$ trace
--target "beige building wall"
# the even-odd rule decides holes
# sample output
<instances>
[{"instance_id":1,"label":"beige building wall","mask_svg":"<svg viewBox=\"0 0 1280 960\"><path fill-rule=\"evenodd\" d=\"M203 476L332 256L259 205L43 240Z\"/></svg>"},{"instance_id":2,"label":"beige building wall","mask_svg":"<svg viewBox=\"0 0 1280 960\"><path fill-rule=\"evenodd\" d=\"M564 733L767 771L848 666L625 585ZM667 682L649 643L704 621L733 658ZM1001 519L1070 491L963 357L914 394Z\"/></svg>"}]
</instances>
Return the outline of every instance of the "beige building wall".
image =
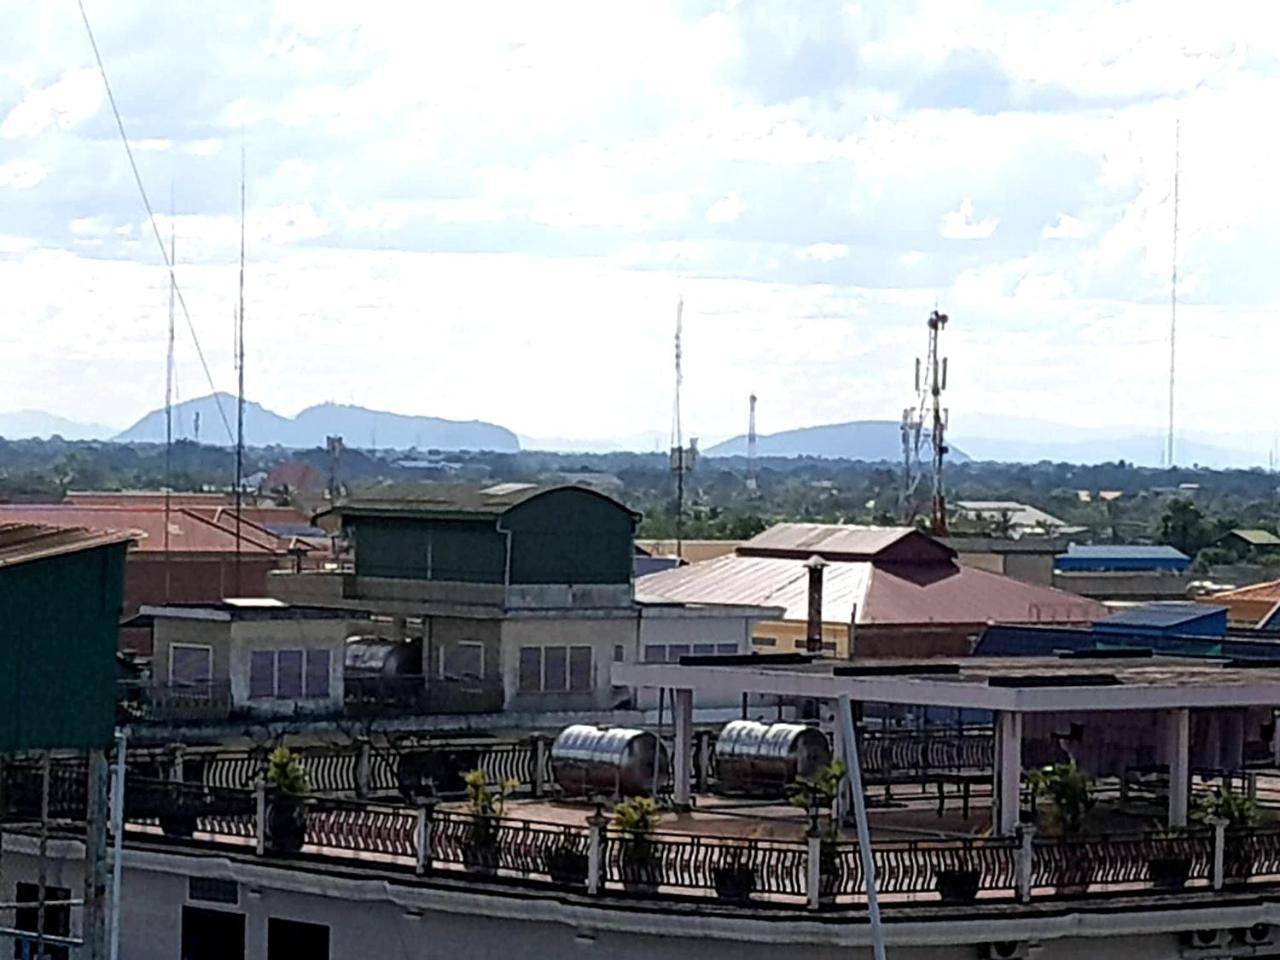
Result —
<instances>
[{"instance_id":1,"label":"beige building wall","mask_svg":"<svg viewBox=\"0 0 1280 960\"><path fill-rule=\"evenodd\" d=\"M637 644L638 617L633 611L625 616L550 616L510 617L502 623L502 672L506 709L524 712L595 709L606 710L614 707L615 692L610 683L611 664L616 657L623 659L633 657ZM591 650L589 689L533 691L520 689L522 648L540 649L545 669L547 648L557 648L552 661L558 666L560 649L587 648Z\"/></svg>"},{"instance_id":2,"label":"beige building wall","mask_svg":"<svg viewBox=\"0 0 1280 960\"><path fill-rule=\"evenodd\" d=\"M293 715L299 708L315 712L336 710L342 706L344 681L343 670L346 638L354 632L350 621L343 619L324 620L275 618L266 620L244 620L231 622L229 655L231 699L233 707L247 709L258 715ZM262 651L307 650L323 649L330 651L328 696L323 698L288 699L250 698L250 666L252 653Z\"/></svg>"},{"instance_id":3,"label":"beige building wall","mask_svg":"<svg viewBox=\"0 0 1280 960\"><path fill-rule=\"evenodd\" d=\"M154 644L152 664L153 682L167 686L171 681L171 651L174 646L184 646L202 648L211 651L212 674L211 679L215 682L224 682L229 678L230 664L230 622L171 618L157 618L154 623Z\"/></svg>"}]
</instances>

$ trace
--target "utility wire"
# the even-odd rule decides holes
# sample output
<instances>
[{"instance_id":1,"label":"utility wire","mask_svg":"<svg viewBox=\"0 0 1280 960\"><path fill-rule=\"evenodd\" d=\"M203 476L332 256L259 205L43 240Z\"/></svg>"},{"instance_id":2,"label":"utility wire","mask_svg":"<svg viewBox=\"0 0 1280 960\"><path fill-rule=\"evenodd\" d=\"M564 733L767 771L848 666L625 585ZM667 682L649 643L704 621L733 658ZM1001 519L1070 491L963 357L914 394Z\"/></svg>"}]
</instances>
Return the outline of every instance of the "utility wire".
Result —
<instances>
[{"instance_id":1,"label":"utility wire","mask_svg":"<svg viewBox=\"0 0 1280 960\"><path fill-rule=\"evenodd\" d=\"M173 264L158 226L154 212L129 143L124 124L113 93L102 57L85 8L83 0L76 0L95 57L113 115L139 192L163 260L168 270L170 282L176 295L220 417L230 440L234 442L235 436L217 391L182 291L176 280Z\"/></svg>"}]
</instances>

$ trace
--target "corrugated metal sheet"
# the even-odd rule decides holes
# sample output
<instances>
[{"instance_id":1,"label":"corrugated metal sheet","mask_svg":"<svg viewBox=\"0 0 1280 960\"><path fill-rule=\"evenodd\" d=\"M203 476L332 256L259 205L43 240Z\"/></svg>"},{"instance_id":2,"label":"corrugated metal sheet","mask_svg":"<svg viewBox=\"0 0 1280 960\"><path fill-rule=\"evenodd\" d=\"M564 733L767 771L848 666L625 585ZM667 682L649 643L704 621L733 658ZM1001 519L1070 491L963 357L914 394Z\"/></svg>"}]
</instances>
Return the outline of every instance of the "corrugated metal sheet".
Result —
<instances>
[{"instance_id":1,"label":"corrugated metal sheet","mask_svg":"<svg viewBox=\"0 0 1280 960\"><path fill-rule=\"evenodd\" d=\"M950 563L904 567L899 565L881 566L866 561L834 561L824 571L823 620L828 623L847 624L856 603L858 624L978 624L992 622L1033 623L1088 623L1108 615L1104 605L1073 594ZM729 556L647 576L637 581L637 592L680 602L783 606L786 620L803 621L807 616L807 572L801 560L786 558Z\"/></svg>"},{"instance_id":2,"label":"corrugated metal sheet","mask_svg":"<svg viewBox=\"0 0 1280 960\"><path fill-rule=\"evenodd\" d=\"M912 527L888 527L809 523L780 523L773 526L742 544L740 550L744 553L759 550L809 551L825 555L836 554L869 559L883 552L906 537L920 534Z\"/></svg>"},{"instance_id":3,"label":"corrugated metal sheet","mask_svg":"<svg viewBox=\"0 0 1280 960\"><path fill-rule=\"evenodd\" d=\"M1215 594L1203 600L1208 603L1228 603L1234 600L1251 600L1271 602L1280 602L1280 580L1273 580Z\"/></svg>"},{"instance_id":4,"label":"corrugated metal sheet","mask_svg":"<svg viewBox=\"0 0 1280 960\"><path fill-rule=\"evenodd\" d=\"M162 507L83 506L74 504L2 504L0 508L0 523L30 523L125 533L137 541L135 549L144 553L163 552L164 548L165 519ZM180 508L169 511L169 550L175 553L235 553L236 535L193 510ZM242 531L240 552L248 554L272 554L280 552L274 538L258 539Z\"/></svg>"},{"instance_id":5,"label":"corrugated metal sheet","mask_svg":"<svg viewBox=\"0 0 1280 960\"><path fill-rule=\"evenodd\" d=\"M96 531L73 527L59 527L28 523L11 523L0 522L0 568L114 544L131 542L133 535L126 532Z\"/></svg>"}]
</instances>

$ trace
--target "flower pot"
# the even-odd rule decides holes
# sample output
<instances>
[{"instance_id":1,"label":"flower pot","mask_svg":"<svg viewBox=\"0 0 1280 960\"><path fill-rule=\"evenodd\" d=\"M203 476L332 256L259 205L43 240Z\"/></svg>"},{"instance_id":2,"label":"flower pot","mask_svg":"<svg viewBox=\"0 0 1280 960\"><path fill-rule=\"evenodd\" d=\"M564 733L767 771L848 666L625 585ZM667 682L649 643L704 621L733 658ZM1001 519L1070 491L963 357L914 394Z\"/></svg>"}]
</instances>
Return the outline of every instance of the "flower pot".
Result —
<instances>
[{"instance_id":1,"label":"flower pot","mask_svg":"<svg viewBox=\"0 0 1280 960\"><path fill-rule=\"evenodd\" d=\"M976 900L980 884L980 871L975 868L954 868L938 870L936 883L942 902L950 904L971 903Z\"/></svg>"},{"instance_id":2,"label":"flower pot","mask_svg":"<svg viewBox=\"0 0 1280 960\"><path fill-rule=\"evenodd\" d=\"M544 868L553 882L561 885L581 888L587 885L589 866L588 854L569 848L557 848L544 856Z\"/></svg>"},{"instance_id":3,"label":"flower pot","mask_svg":"<svg viewBox=\"0 0 1280 960\"><path fill-rule=\"evenodd\" d=\"M822 844L819 865L819 891L820 899L827 901L833 900L838 893L845 892L844 888L846 879L844 865L838 852L834 846L828 846L825 842Z\"/></svg>"},{"instance_id":4,"label":"flower pot","mask_svg":"<svg viewBox=\"0 0 1280 960\"><path fill-rule=\"evenodd\" d=\"M192 837L197 827L197 819L196 815L179 812L159 815L159 824L165 836L173 838L188 839Z\"/></svg>"},{"instance_id":5,"label":"flower pot","mask_svg":"<svg viewBox=\"0 0 1280 960\"><path fill-rule=\"evenodd\" d=\"M1148 878L1153 887L1164 890L1183 889L1188 879L1191 867L1190 857L1156 857L1148 860Z\"/></svg>"},{"instance_id":6,"label":"flower pot","mask_svg":"<svg viewBox=\"0 0 1280 960\"><path fill-rule=\"evenodd\" d=\"M729 902L744 902L750 899L756 888L756 875L753 869L744 865L730 865L713 868L712 873L713 884L718 897Z\"/></svg>"},{"instance_id":7,"label":"flower pot","mask_svg":"<svg viewBox=\"0 0 1280 960\"><path fill-rule=\"evenodd\" d=\"M1255 866L1255 855L1247 837L1233 837L1229 835L1225 838L1223 853L1223 873L1225 882L1244 882L1252 876Z\"/></svg>"},{"instance_id":8,"label":"flower pot","mask_svg":"<svg viewBox=\"0 0 1280 960\"><path fill-rule=\"evenodd\" d=\"M266 809L266 839L268 850L278 854L294 854L300 851L305 842L306 832L306 819L305 798L293 794L277 793L268 798Z\"/></svg>"},{"instance_id":9,"label":"flower pot","mask_svg":"<svg viewBox=\"0 0 1280 960\"><path fill-rule=\"evenodd\" d=\"M663 874L661 862L654 857L652 844L641 841L627 841L624 846L620 863L623 886L627 891L653 893L662 882Z\"/></svg>"},{"instance_id":10,"label":"flower pot","mask_svg":"<svg viewBox=\"0 0 1280 960\"><path fill-rule=\"evenodd\" d=\"M1055 888L1058 895L1075 896L1084 894L1087 890L1092 879L1092 864L1084 857L1082 852L1080 858L1062 863L1054 872Z\"/></svg>"},{"instance_id":11,"label":"flower pot","mask_svg":"<svg viewBox=\"0 0 1280 960\"><path fill-rule=\"evenodd\" d=\"M462 857L464 866L467 871L478 874L494 874L498 868L500 856L500 828L493 819L477 815L470 826L468 838L462 848Z\"/></svg>"}]
</instances>

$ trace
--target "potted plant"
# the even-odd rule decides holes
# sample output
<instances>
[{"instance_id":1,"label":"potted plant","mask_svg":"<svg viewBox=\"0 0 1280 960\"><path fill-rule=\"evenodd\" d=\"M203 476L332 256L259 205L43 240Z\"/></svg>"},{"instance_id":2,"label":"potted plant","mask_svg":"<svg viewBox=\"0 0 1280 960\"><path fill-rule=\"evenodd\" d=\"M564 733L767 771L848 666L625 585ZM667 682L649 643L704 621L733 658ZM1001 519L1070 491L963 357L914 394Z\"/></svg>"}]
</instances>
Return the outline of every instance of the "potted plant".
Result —
<instances>
[{"instance_id":1,"label":"potted plant","mask_svg":"<svg viewBox=\"0 0 1280 960\"><path fill-rule=\"evenodd\" d=\"M656 854L656 846L652 835L661 818L655 801L648 797L636 797L617 804L614 808L613 827L623 834L620 865L624 888L635 891L652 892L662 881L662 865Z\"/></svg>"},{"instance_id":2,"label":"potted plant","mask_svg":"<svg viewBox=\"0 0 1280 960\"><path fill-rule=\"evenodd\" d=\"M738 846L727 848L727 853L720 864L712 868L713 885L718 897L727 901L740 903L749 900L755 890L757 881L756 872L747 861L745 848Z\"/></svg>"},{"instance_id":3,"label":"potted plant","mask_svg":"<svg viewBox=\"0 0 1280 960\"><path fill-rule=\"evenodd\" d=\"M558 884L574 887L585 887L588 879L589 861L585 838L566 826L560 833L557 844L544 857L544 868L552 881Z\"/></svg>"},{"instance_id":4,"label":"potted plant","mask_svg":"<svg viewBox=\"0 0 1280 960\"><path fill-rule=\"evenodd\" d=\"M841 783L847 773L847 768L842 761L834 760L811 775L798 777L791 789L790 803L809 813L811 830L821 835L819 866L820 895L825 898L832 898L842 888L845 873L837 845L838 837L838 826L831 814L831 809L838 795ZM827 825L824 831L819 825L823 811L827 811Z\"/></svg>"},{"instance_id":5,"label":"potted plant","mask_svg":"<svg viewBox=\"0 0 1280 960\"><path fill-rule=\"evenodd\" d=\"M287 854L298 853L305 841L306 827L305 794L308 785L306 773L298 755L285 746L279 746L269 755L266 777L268 794L266 811L267 817L266 831L267 843L272 852Z\"/></svg>"},{"instance_id":6,"label":"potted plant","mask_svg":"<svg viewBox=\"0 0 1280 960\"><path fill-rule=\"evenodd\" d=\"M1031 788L1032 808L1037 811L1040 795L1046 796L1050 802L1050 819L1043 827L1045 834L1056 834L1062 839L1078 836L1082 831L1085 817L1095 804L1089 778L1072 762L1049 765L1028 775L1028 782ZM1076 894L1085 892L1092 878L1092 863L1083 846L1070 845L1062 850L1057 867L1057 889L1059 893Z\"/></svg>"},{"instance_id":7,"label":"potted plant","mask_svg":"<svg viewBox=\"0 0 1280 960\"><path fill-rule=\"evenodd\" d=\"M1223 786L1199 797L1191 816L1200 823L1211 824L1220 821L1225 823L1223 866L1224 879L1228 882L1247 880L1253 873L1255 857L1249 841L1250 831L1260 823L1260 811L1256 801L1246 795L1236 793L1228 787Z\"/></svg>"},{"instance_id":8,"label":"potted plant","mask_svg":"<svg viewBox=\"0 0 1280 960\"><path fill-rule=\"evenodd\" d=\"M938 870L936 876L936 887L943 903L952 904L972 903L976 900L981 880L981 872L972 853L972 841L966 841L961 849L950 848L943 854L946 865Z\"/></svg>"},{"instance_id":9,"label":"potted plant","mask_svg":"<svg viewBox=\"0 0 1280 960\"><path fill-rule=\"evenodd\" d=\"M517 781L511 778L490 784L484 771L477 768L465 773L464 780L471 821L463 852L464 865L472 872L491 873L497 869L499 857L499 844L501 836L501 822L508 796L517 788Z\"/></svg>"}]
</instances>

